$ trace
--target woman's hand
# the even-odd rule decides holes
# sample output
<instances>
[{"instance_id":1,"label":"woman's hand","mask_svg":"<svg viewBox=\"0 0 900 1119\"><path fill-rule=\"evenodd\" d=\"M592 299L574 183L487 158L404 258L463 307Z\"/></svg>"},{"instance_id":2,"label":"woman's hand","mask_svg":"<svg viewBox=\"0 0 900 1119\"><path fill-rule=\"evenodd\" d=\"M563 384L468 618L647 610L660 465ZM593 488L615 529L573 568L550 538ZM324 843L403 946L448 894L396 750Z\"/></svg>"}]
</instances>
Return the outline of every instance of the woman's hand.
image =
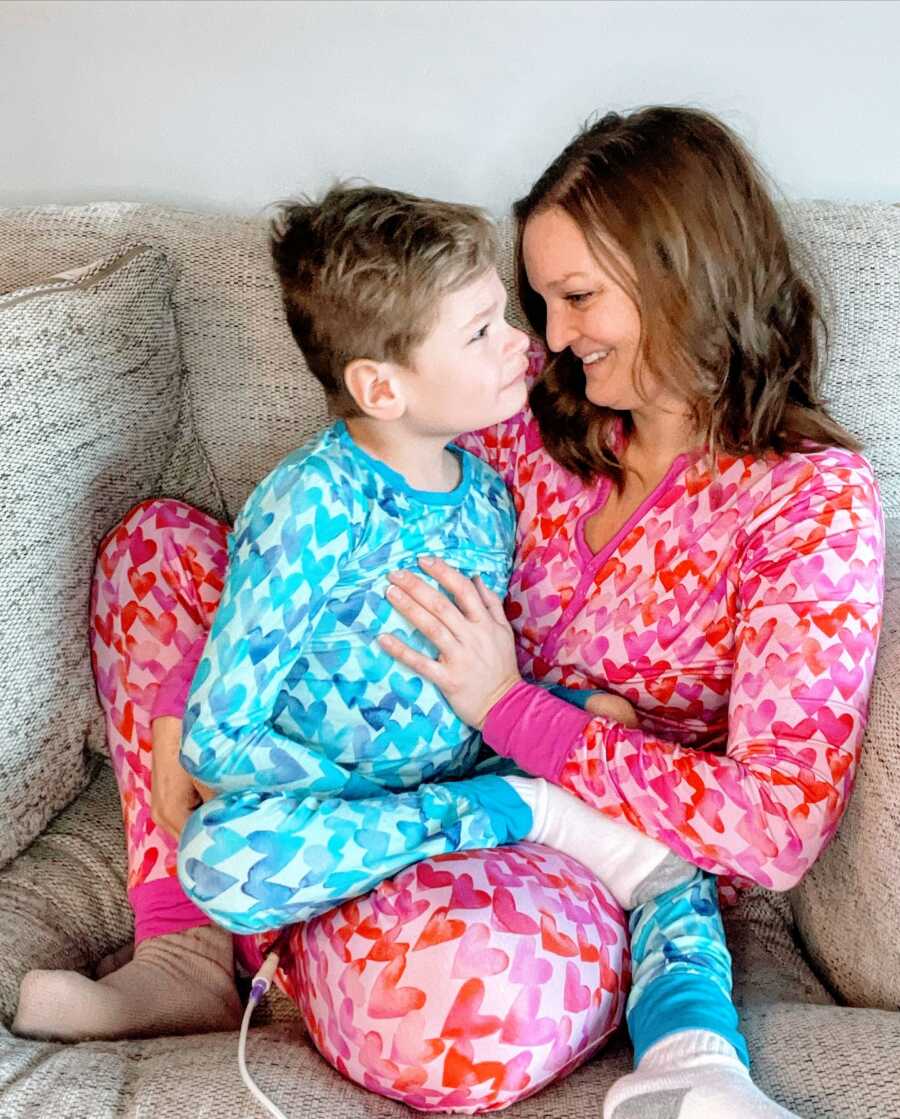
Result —
<instances>
[{"instance_id":1,"label":"woman's hand","mask_svg":"<svg viewBox=\"0 0 900 1119\"><path fill-rule=\"evenodd\" d=\"M417 652L398 639L385 634L378 641L388 653L440 689L459 718L471 726L481 729L491 708L521 679L516 662L514 634L504 614L501 600L477 577L471 581L442 561L432 557L421 557L420 564L453 598L432 587L412 572L396 572L389 575L392 585L386 593L394 608L436 646L439 655L436 660Z\"/></svg>"},{"instance_id":2,"label":"woman's hand","mask_svg":"<svg viewBox=\"0 0 900 1119\"><path fill-rule=\"evenodd\" d=\"M177 838L189 816L199 804L216 795L214 791L194 780L180 764L179 758L182 730L182 720L173 716L161 716L151 721L152 755L151 792L151 817L160 828Z\"/></svg>"},{"instance_id":3,"label":"woman's hand","mask_svg":"<svg viewBox=\"0 0 900 1119\"><path fill-rule=\"evenodd\" d=\"M598 693L590 697L585 704L586 710L593 714L607 717L622 724L628 728L638 728L639 722L634 707L623 697L607 694Z\"/></svg>"}]
</instances>

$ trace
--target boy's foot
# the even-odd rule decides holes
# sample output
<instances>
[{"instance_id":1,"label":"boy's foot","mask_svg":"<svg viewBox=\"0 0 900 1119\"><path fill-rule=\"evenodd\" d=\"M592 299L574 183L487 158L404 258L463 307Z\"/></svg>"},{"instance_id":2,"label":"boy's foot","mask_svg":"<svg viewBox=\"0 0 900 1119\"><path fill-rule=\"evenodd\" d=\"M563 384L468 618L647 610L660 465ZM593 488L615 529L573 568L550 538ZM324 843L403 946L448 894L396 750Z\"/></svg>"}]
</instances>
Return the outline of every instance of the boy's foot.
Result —
<instances>
[{"instance_id":1,"label":"boy's foot","mask_svg":"<svg viewBox=\"0 0 900 1119\"><path fill-rule=\"evenodd\" d=\"M547 846L575 858L600 878L623 908L629 910L692 878L697 872L695 867L681 858L660 842L647 836L626 822L614 820L584 802L574 794L543 779L513 775L504 778L528 805L532 813L533 824L527 839Z\"/></svg>"},{"instance_id":2,"label":"boy's foot","mask_svg":"<svg viewBox=\"0 0 900 1119\"><path fill-rule=\"evenodd\" d=\"M141 941L131 961L95 981L73 971L30 970L21 982L19 1004L12 1028L17 1035L45 1040L70 1041L126 1038L235 1030L240 1024L242 1009L234 980L232 934L213 924Z\"/></svg>"},{"instance_id":3,"label":"boy's foot","mask_svg":"<svg viewBox=\"0 0 900 1119\"><path fill-rule=\"evenodd\" d=\"M648 1049L634 1072L616 1081L604 1100L603 1119L800 1119L770 1099L751 1081L748 1071L729 1042L709 1031L689 1030L669 1035Z\"/></svg>"}]
</instances>

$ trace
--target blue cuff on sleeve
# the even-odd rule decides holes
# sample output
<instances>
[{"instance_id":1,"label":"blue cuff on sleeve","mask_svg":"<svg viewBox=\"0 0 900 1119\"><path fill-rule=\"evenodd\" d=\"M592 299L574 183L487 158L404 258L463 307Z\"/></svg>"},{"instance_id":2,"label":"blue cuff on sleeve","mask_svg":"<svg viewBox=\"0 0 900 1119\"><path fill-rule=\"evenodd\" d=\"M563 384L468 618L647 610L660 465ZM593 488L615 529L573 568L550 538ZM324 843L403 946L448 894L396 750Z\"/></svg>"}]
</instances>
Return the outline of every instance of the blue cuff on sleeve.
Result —
<instances>
[{"instance_id":1,"label":"blue cuff on sleeve","mask_svg":"<svg viewBox=\"0 0 900 1119\"><path fill-rule=\"evenodd\" d=\"M455 792L461 792L472 801L478 804L489 817L499 845L518 842L526 838L532 828L533 820L531 809L510 784L501 777L489 774L451 783Z\"/></svg>"}]
</instances>

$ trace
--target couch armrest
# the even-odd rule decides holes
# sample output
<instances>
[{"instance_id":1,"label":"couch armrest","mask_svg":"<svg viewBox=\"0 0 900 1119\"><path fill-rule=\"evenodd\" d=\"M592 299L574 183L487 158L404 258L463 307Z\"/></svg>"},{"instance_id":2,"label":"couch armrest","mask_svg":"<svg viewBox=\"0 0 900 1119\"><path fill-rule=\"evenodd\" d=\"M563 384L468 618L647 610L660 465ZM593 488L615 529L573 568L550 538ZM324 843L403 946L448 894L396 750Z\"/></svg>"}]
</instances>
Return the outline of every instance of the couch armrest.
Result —
<instances>
[{"instance_id":1,"label":"couch armrest","mask_svg":"<svg viewBox=\"0 0 900 1119\"><path fill-rule=\"evenodd\" d=\"M896 948L896 932L900 924L900 546L900 524L895 520L888 523L888 554L884 618L869 711L869 720L855 786L847 811L834 839L791 894L797 926L813 964L838 997L853 1006L895 1009L900 1005L900 960Z\"/></svg>"}]
</instances>

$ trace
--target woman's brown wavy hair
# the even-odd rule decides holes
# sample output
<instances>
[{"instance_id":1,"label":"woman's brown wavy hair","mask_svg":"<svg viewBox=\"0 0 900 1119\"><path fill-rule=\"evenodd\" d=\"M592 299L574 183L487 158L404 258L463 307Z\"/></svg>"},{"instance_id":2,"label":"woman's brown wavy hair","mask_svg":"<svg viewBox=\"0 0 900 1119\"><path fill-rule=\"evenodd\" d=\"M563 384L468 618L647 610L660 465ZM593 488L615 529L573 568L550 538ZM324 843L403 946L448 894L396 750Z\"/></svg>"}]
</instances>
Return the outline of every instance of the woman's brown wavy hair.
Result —
<instances>
[{"instance_id":1,"label":"woman's brown wavy hair","mask_svg":"<svg viewBox=\"0 0 900 1119\"><path fill-rule=\"evenodd\" d=\"M624 116L612 112L583 130L513 207L517 224L516 268L520 301L533 331L544 339L546 324L545 302L529 286L522 253L522 234L530 216L557 207L575 221L597 261L633 297L641 315L640 365L691 401L696 426L714 462L717 452L763 456L829 445L859 450L859 443L825 411L819 388L827 334L817 298L795 265L781 221L757 165L738 137L710 113L679 107L649 107ZM617 416L629 431L632 417L588 402L581 363L568 348L550 359L529 397L547 450L559 463L586 481L606 474L621 488L625 472L609 441ZM633 278L616 261L623 256L631 263Z\"/></svg>"}]
</instances>

